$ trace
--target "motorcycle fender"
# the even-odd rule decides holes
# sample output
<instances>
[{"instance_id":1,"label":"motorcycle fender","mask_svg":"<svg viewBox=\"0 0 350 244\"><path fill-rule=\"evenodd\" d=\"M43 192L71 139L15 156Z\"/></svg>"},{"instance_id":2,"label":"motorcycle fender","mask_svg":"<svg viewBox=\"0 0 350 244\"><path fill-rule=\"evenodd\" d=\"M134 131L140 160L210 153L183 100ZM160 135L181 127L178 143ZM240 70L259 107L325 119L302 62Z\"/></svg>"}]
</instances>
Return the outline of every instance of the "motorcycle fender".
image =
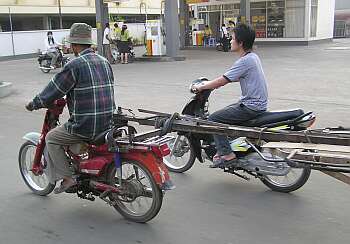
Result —
<instances>
[{"instance_id":1,"label":"motorcycle fender","mask_svg":"<svg viewBox=\"0 0 350 244\"><path fill-rule=\"evenodd\" d=\"M192 98L185 106L182 111L182 114L187 115L194 115L195 110L197 106L198 102L196 99Z\"/></svg>"},{"instance_id":2,"label":"motorcycle fender","mask_svg":"<svg viewBox=\"0 0 350 244\"><path fill-rule=\"evenodd\" d=\"M38 144L40 140L41 134L36 132L30 132L23 136L23 140L24 139L33 143L36 145L38 145Z\"/></svg>"},{"instance_id":3,"label":"motorcycle fender","mask_svg":"<svg viewBox=\"0 0 350 244\"><path fill-rule=\"evenodd\" d=\"M129 152L124 154L123 152L121 155L123 160L124 159L136 161L140 163L147 168L152 175L158 186L162 189L166 190L168 189L164 189L168 186L169 183L172 184L170 178L169 173L167 169L162 160L156 157L153 152L148 152L129 151Z\"/></svg>"},{"instance_id":4,"label":"motorcycle fender","mask_svg":"<svg viewBox=\"0 0 350 244\"><path fill-rule=\"evenodd\" d=\"M202 153L200 152L202 152L201 143L199 139L195 137L190 135L189 137L188 135L188 138L190 142L194 149L194 153L196 158L202 163L204 162L202 157Z\"/></svg>"}]
</instances>

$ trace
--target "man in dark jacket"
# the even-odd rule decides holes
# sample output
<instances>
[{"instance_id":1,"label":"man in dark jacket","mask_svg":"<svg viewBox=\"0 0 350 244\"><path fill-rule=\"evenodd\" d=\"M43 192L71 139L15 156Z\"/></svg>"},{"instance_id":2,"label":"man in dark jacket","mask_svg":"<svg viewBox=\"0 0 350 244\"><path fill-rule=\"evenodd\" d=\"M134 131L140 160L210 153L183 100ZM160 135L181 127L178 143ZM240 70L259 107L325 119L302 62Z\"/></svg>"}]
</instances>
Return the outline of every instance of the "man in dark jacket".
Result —
<instances>
[{"instance_id":1,"label":"man in dark jacket","mask_svg":"<svg viewBox=\"0 0 350 244\"><path fill-rule=\"evenodd\" d=\"M66 64L62 71L54 76L44 90L33 99L26 107L30 111L46 107L58 99L66 96L67 104L70 115L69 119L66 123L51 130L46 136L46 140L49 158L48 162L49 176L50 183L54 183L59 180L63 179L61 185L54 190L56 194L63 192L76 183L65 152L64 147L80 143L80 142L91 140L100 133L108 129L115 109L114 96L114 78L112 69L109 62L103 57L94 53L92 49L91 26L84 23L76 23L71 26L69 41L76 58Z\"/></svg>"}]
</instances>

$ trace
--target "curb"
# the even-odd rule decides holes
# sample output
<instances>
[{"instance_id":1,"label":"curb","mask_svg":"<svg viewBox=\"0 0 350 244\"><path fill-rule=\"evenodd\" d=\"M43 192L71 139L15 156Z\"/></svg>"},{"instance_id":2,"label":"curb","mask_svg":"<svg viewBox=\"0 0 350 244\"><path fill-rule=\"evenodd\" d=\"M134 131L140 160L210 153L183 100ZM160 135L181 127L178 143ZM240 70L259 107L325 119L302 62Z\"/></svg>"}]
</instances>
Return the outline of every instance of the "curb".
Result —
<instances>
[{"instance_id":1,"label":"curb","mask_svg":"<svg viewBox=\"0 0 350 244\"><path fill-rule=\"evenodd\" d=\"M13 92L12 87L12 83L6 82L0 82L0 98L1 98L5 97L9 95Z\"/></svg>"},{"instance_id":2,"label":"curb","mask_svg":"<svg viewBox=\"0 0 350 244\"><path fill-rule=\"evenodd\" d=\"M159 56L155 56L149 57L145 56L143 57L139 57L135 58L135 61L146 62L167 62L182 61L186 60L186 57L182 56L175 57Z\"/></svg>"}]
</instances>

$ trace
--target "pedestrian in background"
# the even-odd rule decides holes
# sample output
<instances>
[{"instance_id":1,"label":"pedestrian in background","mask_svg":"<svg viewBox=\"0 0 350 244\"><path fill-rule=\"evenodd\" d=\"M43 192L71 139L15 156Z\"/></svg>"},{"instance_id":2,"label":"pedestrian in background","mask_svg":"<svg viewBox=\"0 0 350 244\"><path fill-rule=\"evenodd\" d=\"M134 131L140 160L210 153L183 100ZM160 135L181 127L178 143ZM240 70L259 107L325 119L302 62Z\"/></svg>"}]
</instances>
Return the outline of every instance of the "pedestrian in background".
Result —
<instances>
[{"instance_id":1,"label":"pedestrian in background","mask_svg":"<svg viewBox=\"0 0 350 244\"><path fill-rule=\"evenodd\" d=\"M204 39L204 46L209 45L209 41L212 36L212 31L210 27L208 26L210 25L205 25L204 34L203 41Z\"/></svg>"},{"instance_id":2,"label":"pedestrian in background","mask_svg":"<svg viewBox=\"0 0 350 244\"><path fill-rule=\"evenodd\" d=\"M112 63L112 58L110 45L111 43L111 38L110 27L109 23L106 23L104 32L103 37L103 54L106 59L111 63Z\"/></svg>"},{"instance_id":3,"label":"pedestrian in background","mask_svg":"<svg viewBox=\"0 0 350 244\"><path fill-rule=\"evenodd\" d=\"M227 28L229 35L230 40L231 40L234 34L234 31L235 25L234 21L230 20Z\"/></svg>"},{"instance_id":4,"label":"pedestrian in background","mask_svg":"<svg viewBox=\"0 0 350 244\"><path fill-rule=\"evenodd\" d=\"M223 51L225 52L228 52L229 48L229 36L228 31L225 24L222 24L221 31L221 38L223 47Z\"/></svg>"},{"instance_id":5,"label":"pedestrian in background","mask_svg":"<svg viewBox=\"0 0 350 244\"><path fill-rule=\"evenodd\" d=\"M121 63L123 64L127 64L128 62L128 56L130 49L129 47L131 40L130 34L128 30L127 29L127 25L124 24L122 27L121 33L120 36L120 45Z\"/></svg>"}]
</instances>

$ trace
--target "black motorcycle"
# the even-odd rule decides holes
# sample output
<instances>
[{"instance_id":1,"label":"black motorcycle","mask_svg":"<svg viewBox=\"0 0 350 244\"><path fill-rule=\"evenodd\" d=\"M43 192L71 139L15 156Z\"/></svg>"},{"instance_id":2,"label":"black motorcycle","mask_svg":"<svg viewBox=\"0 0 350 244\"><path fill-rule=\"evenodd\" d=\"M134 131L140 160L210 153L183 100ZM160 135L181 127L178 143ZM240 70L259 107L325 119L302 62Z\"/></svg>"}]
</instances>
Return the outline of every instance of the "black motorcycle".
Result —
<instances>
[{"instance_id":1,"label":"black motorcycle","mask_svg":"<svg viewBox=\"0 0 350 244\"><path fill-rule=\"evenodd\" d=\"M121 55L118 48L118 41L114 40L113 41L113 45L111 47L111 51L112 57L115 63L120 63L121 61ZM128 63L133 63L135 59L135 52L133 46L131 42L129 42L128 49L129 47L128 56Z\"/></svg>"},{"instance_id":2,"label":"black motorcycle","mask_svg":"<svg viewBox=\"0 0 350 244\"><path fill-rule=\"evenodd\" d=\"M39 69L44 73L48 73L52 70L57 69L55 68L60 68L64 67L64 65L70 61L70 58L64 55L61 49L57 47L58 57L56 63L57 64L52 64L52 58L47 54L49 53L45 52L41 54L40 53L38 57Z\"/></svg>"},{"instance_id":3,"label":"black motorcycle","mask_svg":"<svg viewBox=\"0 0 350 244\"><path fill-rule=\"evenodd\" d=\"M230 166L222 167L225 171L241 177L248 180L247 174L258 178L266 185L273 190L281 192L290 192L300 188L305 184L309 177L311 169L307 167L303 168L292 168L283 159L278 152L278 148L273 150L269 149L266 150L261 146L265 143L261 141L254 142L250 142L245 138L242 137L238 138L230 138L230 143L232 148L238 159L238 163ZM182 132L178 132L174 137L173 141L169 145L172 153L163 159L170 171L180 173L187 171L192 167L196 159L202 163L206 160L212 161L216 151L215 145L212 135ZM306 113L300 109L295 110L272 112L266 112L253 119L240 124L240 126L253 127L259 127L262 129L279 130L302 131L310 127L314 122L316 118L312 112ZM203 119L207 119L209 115L209 104L208 100L212 90L205 90L195 94L183 109L182 114L186 116ZM192 85L207 81L205 77L192 82L191 89L192 91ZM244 175L239 172L247 173ZM256 152L262 152L260 155Z\"/></svg>"}]
</instances>

